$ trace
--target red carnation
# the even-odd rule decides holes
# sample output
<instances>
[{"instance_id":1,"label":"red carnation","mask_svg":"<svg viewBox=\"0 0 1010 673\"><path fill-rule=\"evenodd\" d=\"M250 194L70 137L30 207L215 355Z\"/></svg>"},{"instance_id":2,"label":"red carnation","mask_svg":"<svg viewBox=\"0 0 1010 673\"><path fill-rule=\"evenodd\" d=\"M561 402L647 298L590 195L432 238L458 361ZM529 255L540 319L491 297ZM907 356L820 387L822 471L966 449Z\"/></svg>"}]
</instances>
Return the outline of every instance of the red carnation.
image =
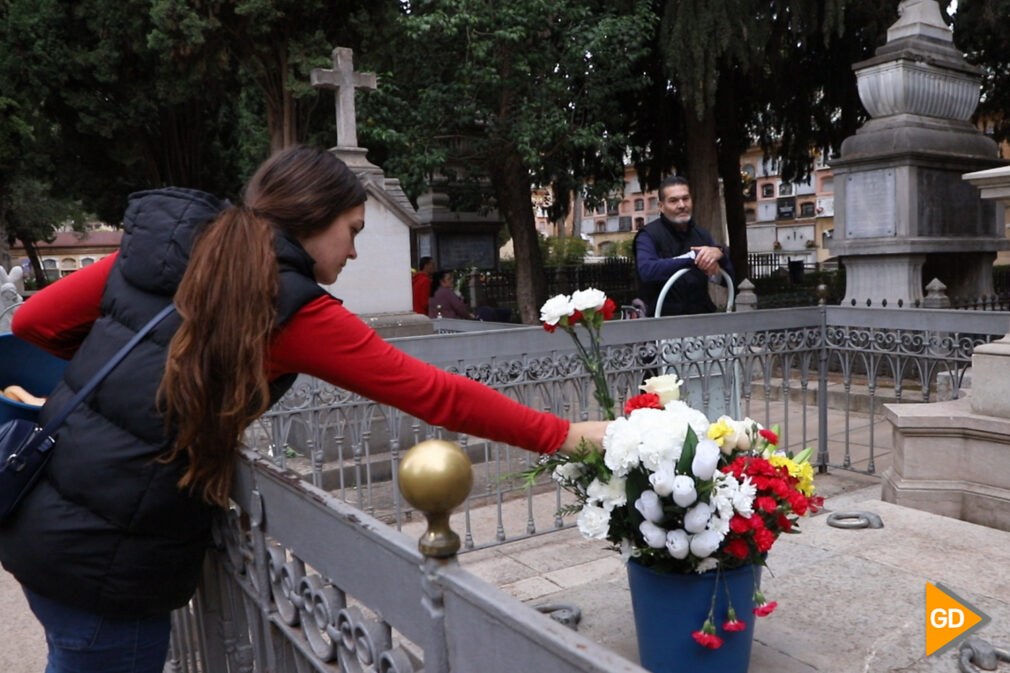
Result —
<instances>
[{"instance_id":1,"label":"red carnation","mask_svg":"<svg viewBox=\"0 0 1010 673\"><path fill-rule=\"evenodd\" d=\"M616 303L611 299L607 298L604 303L602 307L599 311L605 320L610 320L614 315L617 309Z\"/></svg>"},{"instance_id":2,"label":"red carnation","mask_svg":"<svg viewBox=\"0 0 1010 673\"><path fill-rule=\"evenodd\" d=\"M737 619L725 621L721 628L728 632L737 632L745 630L747 627L746 623Z\"/></svg>"},{"instance_id":3,"label":"red carnation","mask_svg":"<svg viewBox=\"0 0 1010 673\"><path fill-rule=\"evenodd\" d=\"M660 401L659 395L655 393L644 393L632 397L627 400L624 409L625 416L630 415L633 410L643 408L662 409L663 407Z\"/></svg>"},{"instance_id":4,"label":"red carnation","mask_svg":"<svg viewBox=\"0 0 1010 673\"><path fill-rule=\"evenodd\" d=\"M756 606L753 610L754 614L759 617L764 617L770 615L774 611L777 606L777 602L766 602Z\"/></svg>"},{"instance_id":5,"label":"red carnation","mask_svg":"<svg viewBox=\"0 0 1010 673\"><path fill-rule=\"evenodd\" d=\"M754 531L753 539L759 552L764 552L769 550L774 543L776 538L773 532L766 528L762 528L762 529Z\"/></svg>"},{"instance_id":6,"label":"red carnation","mask_svg":"<svg viewBox=\"0 0 1010 673\"><path fill-rule=\"evenodd\" d=\"M774 432L770 430L766 429L759 430L759 435L769 442L771 444L777 446L779 440L778 435Z\"/></svg>"},{"instance_id":7,"label":"red carnation","mask_svg":"<svg viewBox=\"0 0 1010 673\"><path fill-rule=\"evenodd\" d=\"M725 552L737 558L742 559L746 558L749 554L750 550L748 545L743 538L736 538L727 543L724 549Z\"/></svg>"},{"instance_id":8,"label":"red carnation","mask_svg":"<svg viewBox=\"0 0 1010 673\"><path fill-rule=\"evenodd\" d=\"M779 513L777 520L779 528L788 533L792 528L793 524L785 515Z\"/></svg>"},{"instance_id":9,"label":"red carnation","mask_svg":"<svg viewBox=\"0 0 1010 673\"><path fill-rule=\"evenodd\" d=\"M755 509L761 510L767 512L774 512L777 510L778 506L777 502L773 498L766 496L760 496L755 499L753 505Z\"/></svg>"},{"instance_id":10,"label":"red carnation","mask_svg":"<svg viewBox=\"0 0 1010 673\"><path fill-rule=\"evenodd\" d=\"M722 646L723 640L715 634L706 633L702 631L696 631L691 634L694 639L703 646L712 649L717 649Z\"/></svg>"},{"instance_id":11,"label":"red carnation","mask_svg":"<svg viewBox=\"0 0 1010 673\"><path fill-rule=\"evenodd\" d=\"M576 309L568 318L568 324L573 325L579 321L583 320L584 316L580 310Z\"/></svg>"},{"instance_id":12,"label":"red carnation","mask_svg":"<svg viewBox=\"0 0 1010 673\"><path fill-rule=\"evenodd\" d=\"M544 328L547 332L552 333L556 331L557 325L555 324L550 324L545 322L543 325Z\"/></svg>"},{"instance_id":13,"label":"red carnation","mask_svg":"<svg viewBox=\"0 0 1010 673\"><path fill-rule=\"evenodd\" d=\"M739 534L745 533L751 529L751 524L749 519L738 514L733 516L733 517L730 521L729 527L732 532Z\"/></svg>"}]
</instances>

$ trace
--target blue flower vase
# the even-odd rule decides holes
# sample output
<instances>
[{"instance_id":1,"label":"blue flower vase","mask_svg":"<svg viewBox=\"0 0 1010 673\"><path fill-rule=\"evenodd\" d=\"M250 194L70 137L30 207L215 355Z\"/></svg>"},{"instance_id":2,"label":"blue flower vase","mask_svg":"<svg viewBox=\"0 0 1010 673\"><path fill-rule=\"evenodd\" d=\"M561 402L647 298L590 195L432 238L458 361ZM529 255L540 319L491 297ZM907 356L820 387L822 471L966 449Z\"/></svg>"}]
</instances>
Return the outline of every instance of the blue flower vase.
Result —
<instances>
[{"instance_id":1,"label":"blue flower vase","mask_svg":"<svg viewBox=\"0 0 1010 673\"><path fill-rule=\"evenodd\" d=\"M747 566L718 574L712 571L700 574L676 574L658 573L632 560L627 565L641 666L653 673L693 673L703 671L714 673L746 673L749 665L755 619L753 593L760 580L761 566ZM719 649L705 648L690 635L701 628L709 612L714 591L715 597L714 624L723 643ZM738 619L746 623L746 630L728 633L722 627L728 612L727 590Z\"/></svg>"}]
</instances>

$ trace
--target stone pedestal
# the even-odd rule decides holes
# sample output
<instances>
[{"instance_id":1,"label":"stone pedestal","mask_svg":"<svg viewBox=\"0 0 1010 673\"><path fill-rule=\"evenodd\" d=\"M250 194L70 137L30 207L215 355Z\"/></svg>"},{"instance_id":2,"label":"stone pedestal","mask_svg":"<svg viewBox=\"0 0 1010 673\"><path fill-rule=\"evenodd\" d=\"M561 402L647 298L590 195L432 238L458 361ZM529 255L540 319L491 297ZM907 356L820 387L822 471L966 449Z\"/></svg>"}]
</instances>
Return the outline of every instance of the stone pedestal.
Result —
<instances>
[{"instance_id":1,"label":"stone pedestal","mask_svg":"<svg viewBox=\"0 0 1010 673\"><path fill-rule=\"evenodd\" d=\"M884 475L882 498L887 501L1010 531L1010 470L1004 468L1010 460L1010 338L1009 334L1000 340L979 346L973 351L971 392L967 398L922 405L885 405L887 416L892 425L894 453L892 467ZM999 201L1001 211L1010 201L1010 166L965 175L964 180L980 189L982 198Z\"/></svg>"},{"instance_id":2,"label":"stone pedestal","mask_svg":"<svg viewBox=\"0 0 1010 673\"><path fill-rule=\"evenodd\" d=\"M936 0L904 0L899 8L902 17L888 30L888 41L872 58L854 65L861 100L872 118L841 146L840 158L831 163L835 178L835 231L829 249L846 267L847 289L843 304L890 306L922 301L924 282L937 277L947 286L949 296L966 298L993 294L990 270L997 251L1009 247L993 203L981 201L975 188L961 180L961 174L1000 165L996 144L976 129L969 121L979 99L980 70L968 64L953 44L950 29L943 23Z\"/></svg>"},{"instance_id":3,"label":"stone pedestal","mask_svg":"<svg viewBox=\"0 0 1010 673\"><path fill-rule=\"evenodd\" d=\"M882 499L889 502L1004 530L1010 531L1010 470L1002 469L1010 459L1010 419L976 413L970 397L931 404L885 405L886 416L893 426L893 463L883 476ZM978 394L980 369L976 367L972 396Z\"/></svg>"}]
</instances>

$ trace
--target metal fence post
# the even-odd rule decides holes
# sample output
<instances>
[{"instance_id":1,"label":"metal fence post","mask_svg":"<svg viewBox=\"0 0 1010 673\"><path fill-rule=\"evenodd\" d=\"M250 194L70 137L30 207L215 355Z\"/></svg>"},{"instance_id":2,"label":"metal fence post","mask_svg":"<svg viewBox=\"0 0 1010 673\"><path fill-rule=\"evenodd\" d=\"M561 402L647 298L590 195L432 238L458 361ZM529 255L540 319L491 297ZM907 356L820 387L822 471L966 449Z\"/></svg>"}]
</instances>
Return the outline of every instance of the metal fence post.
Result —
<instances>
[{"instance_id":1,"label":"metal fence post","mask_svg":"<svg viewBox=\"0 0 1010 673\"><path fill-rule=\"evenodd\" d=\"M824 284L819 284L817 288L819 299L818 305L820 324L820 335L818 373L818 448L817 465L819 473L826 473L829 459L827 434L828 428L828 366L829 354L827 340L827 332L826 301L829 288Z\"/></svg>"},{"instance_id":2,"label":"metal fence post","mask_svg":"<svg viewBox=\"0 0 1010 673\"><path fill-rule=\"evenodd\" d=\"M445 616L440 576L445 569L458 564L456 553L460 547L460 537L450 528L449 518L452 511L464 502L472 487L473 477L471 460L457 445L443 440L427 440L416 445L405 453L398 470L400 492L409 503L424 513L429 526L419 540L418 548L425 557L423 572L423 603L430 620L428 639L424 646L424 670L450 673L451 669L445 627Z\"/></svg>"}]
</instances>

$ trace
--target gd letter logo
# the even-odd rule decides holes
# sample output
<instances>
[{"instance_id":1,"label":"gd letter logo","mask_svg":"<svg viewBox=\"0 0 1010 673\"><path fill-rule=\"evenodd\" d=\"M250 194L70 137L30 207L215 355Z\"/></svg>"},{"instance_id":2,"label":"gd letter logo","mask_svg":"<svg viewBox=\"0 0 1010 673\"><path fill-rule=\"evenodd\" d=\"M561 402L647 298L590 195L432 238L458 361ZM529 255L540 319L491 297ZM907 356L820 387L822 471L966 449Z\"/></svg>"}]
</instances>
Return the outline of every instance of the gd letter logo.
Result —
<instances>
[{"instance_id":1,"label":"gd letter logo","mask_svg":"<svg viewBox=\"0 0 1010 673\"><path fill-rule=\"evenodd\" d=\"M969 604L943 585L926 583L926 655L932 655L952 644L956 639L990 622L989 617Z\"/></svg>"}]
</instances>

